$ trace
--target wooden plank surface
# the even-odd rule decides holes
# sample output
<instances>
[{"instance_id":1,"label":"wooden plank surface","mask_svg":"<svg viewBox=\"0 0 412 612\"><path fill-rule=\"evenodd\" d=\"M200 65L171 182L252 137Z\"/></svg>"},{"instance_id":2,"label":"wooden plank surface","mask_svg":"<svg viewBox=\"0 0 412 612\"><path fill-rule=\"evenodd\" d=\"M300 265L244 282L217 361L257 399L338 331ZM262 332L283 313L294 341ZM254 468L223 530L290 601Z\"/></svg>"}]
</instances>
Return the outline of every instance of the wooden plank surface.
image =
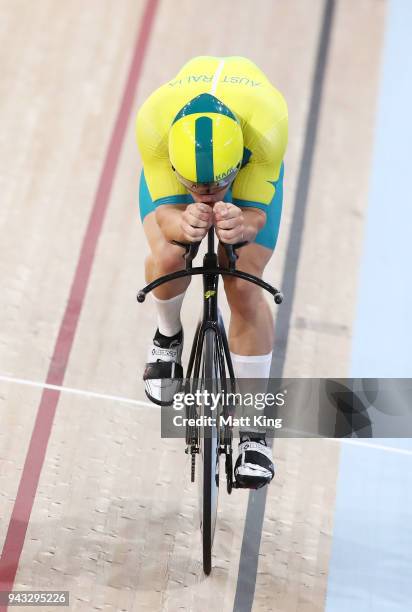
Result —
<instances>
[{"instance_id":1,"label":"wooden plank surface","mask_svg":"<svg viewBox=\"0 0 412 612\"><path fill-rule=\"evenodd\" d=\"M2 62L0 109L3 124L0 136L0 256L2 329L0 343L0 373L37 381L45 379L122 91L144 3L112 0L62 3L43 1L0 3ZM71 590L72 610L203 610L213 606L232 611L247 501L246 492L221 493L213 574L204 580L200 562L200 540L196 518L196 488L188 483L189 470L181 441L159 439L159 410L62 393L14 587L19 588L51 588ZM289 376L342 376L346 372L365 210L385 4L371 0L341 1L337 5L312 179L285 372ZM160 1L135 102L135 109L155 87L171 78L185 61L198 54L246 55L259 64L289 101L290 140L286 161L284 213L278 247L265 276L273 284L280 284L291 221L322 12L323 1L240 3L192 0L175 1ZM145 400L140 378L155 318L149 299L143 307L134 303L135 290L144 283L143 264L147 249L138 214L138 180L141 167L131 122L125 141L65 380L66 386ZM339 447L335 442L282 440L275 448L278 475L268 491L253 610L310 612L322 610L327 580ZM0 539L3 543L41 392L0 381ZM186 330L194 330L200 306L198 278L191 284L183 309Z\"/></svg>"}]
</instances>

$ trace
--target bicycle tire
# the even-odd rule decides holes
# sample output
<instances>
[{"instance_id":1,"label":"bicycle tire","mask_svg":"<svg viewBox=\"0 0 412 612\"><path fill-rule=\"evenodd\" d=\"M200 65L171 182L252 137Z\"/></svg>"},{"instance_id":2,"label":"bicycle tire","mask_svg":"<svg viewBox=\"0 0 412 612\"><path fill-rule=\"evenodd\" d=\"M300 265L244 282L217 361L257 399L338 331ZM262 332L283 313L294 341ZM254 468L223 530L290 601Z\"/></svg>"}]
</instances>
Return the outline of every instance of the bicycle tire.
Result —
<instances>
[{"instance_id":1,"label":"bicycle tire","mask_svg":"<svg viewBox=\"0 0 412 612\"><path fill-rule=\"evenodd\" d=\"M202 539L203 570L206 575L210 574L212 566L212 552L217 513L218 479L219 456L218 451L218 432L216 427L212 425L203 425L200 429L200 441L201 451L200 456L202 460L200 485L201 489L200 494L201 529ZM217 370L215 358L216 338L214 330L210 329L205 332L203 348L203 355L202 384L210 393L216 390ZM213 412L210 405L202 403L201 410L204 417L218 417Z\"/></svg>"}]
</instances>

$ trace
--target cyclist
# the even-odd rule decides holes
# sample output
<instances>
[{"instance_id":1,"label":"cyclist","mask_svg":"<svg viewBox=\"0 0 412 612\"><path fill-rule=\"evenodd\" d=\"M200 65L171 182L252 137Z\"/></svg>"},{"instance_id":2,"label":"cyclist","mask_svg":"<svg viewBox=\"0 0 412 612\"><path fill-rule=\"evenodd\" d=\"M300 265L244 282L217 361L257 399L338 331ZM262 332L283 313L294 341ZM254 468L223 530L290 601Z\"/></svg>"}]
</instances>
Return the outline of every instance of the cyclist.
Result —
<instances>
[{"instance_id":1,"label":"cyclist","mask_svg":"<svg viewBox=\"0 0 412 612\"><path fill-rule=\"evenodd\" d=\"M261 278L276 245L281 215L283 186L283 159L287 143L288 123L287 105L282 95L255 64L244 57L196 57L184 65L176 77L155 91L140 108L136 121L137 139L143 163L139 193L141 218L151 252L145 261L147 282L183 268L182 250L170 241L197 242L203 240L212 224L220 241L233 244L244 240L250 243L239 251L238 268ZM222 277L230 311L229 342L235 374L238 378L269 378L274 337L272 312L260 288L238 278ZM170 381L184 377L181 362L183 336L180 313L189 279L179 279L155 289L153 297L157 311L157 326L144 374L146 393L151 400L161 404L161 392ZM272 456L263 433L240 431L239 455L235 465L235 476L240 486L259 487L270 482L274 474ZM219 246L219 261L225 262L224 250Z\"/></svg>"}]
</instances>

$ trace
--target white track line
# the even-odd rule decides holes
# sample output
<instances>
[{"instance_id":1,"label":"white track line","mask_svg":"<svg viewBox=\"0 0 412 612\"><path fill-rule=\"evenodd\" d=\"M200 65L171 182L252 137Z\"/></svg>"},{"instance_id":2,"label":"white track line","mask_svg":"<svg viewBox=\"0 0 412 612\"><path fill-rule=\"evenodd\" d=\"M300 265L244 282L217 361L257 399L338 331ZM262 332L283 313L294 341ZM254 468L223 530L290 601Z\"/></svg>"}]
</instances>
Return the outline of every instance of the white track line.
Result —
<instances>
[{"instance_id":1,"label":"white track line","mask_svg":"<svg viewBox=\"0 0 412 612\"><path fill-rule=\"evenodd\" d=\"M25 379L18 378L7 375L0 375L0 382L5 382L45 389L55 390L62 392L80 395L93 398L116 401L138 407L159 408L156 404L119 396L112 395L77 389L73 388L48 384ZM338 438L324 438L318 436L319 439L323 439L334 442L350 444L354 445L408 456L412 456L412 450L403 449L385 445L362 441L358 439ZM296 430L284 428L291 433L296 433L296 437L308 438L307 433Z\"/></svg>"},{"instance_id":2,"label":"white track line","mask_svg":"<svg viewBox=\"0 0 412 612\"><path fill-rule=\"evenodd\" d=\"M0 381L23 385L39 388L80 395L88 397L114 401L125 403L140 407L147 407L152 408L158 405L151 403L124 397L89 391L67 387L48 384L40 382L12 377L7 375L0 375Z\"/></svg>"},{"instance_id":3,"label":"white track line","mask_svg":"<svg viewBox=\"0 0 412 612\"><path fill-rule=\"evenodd\" d=\"M412 450L404 449L399 448L380 444L375 444L372 442L368 442L360 441L357 439L349 439L346 438L342 439L330 439L335 441L340 441L345 443L369 448L376 449L388 452L410 456L412 456Z\"/></svg>"},{"instance_id":4,"label":"white track line","mask_svg":"<svg viewBox=\"0 0 412 612\"><path fill-rule=\"evenodd\" d=\"M307 432L289 428L284 428L284 431L289 432L290 434L296 434L296 437L300 438L309 439L314 439L312 438L327 440L333 442L349 444L364 447L395 453L410 456L412 456L412 450L404 449L399 448L380 444L376 444L372 442L366 442L357 438L326 438L322 436L318 436L314 435L308 436ZM293 435L289 437L294 437Z\"/></svg>"}]
</instances>

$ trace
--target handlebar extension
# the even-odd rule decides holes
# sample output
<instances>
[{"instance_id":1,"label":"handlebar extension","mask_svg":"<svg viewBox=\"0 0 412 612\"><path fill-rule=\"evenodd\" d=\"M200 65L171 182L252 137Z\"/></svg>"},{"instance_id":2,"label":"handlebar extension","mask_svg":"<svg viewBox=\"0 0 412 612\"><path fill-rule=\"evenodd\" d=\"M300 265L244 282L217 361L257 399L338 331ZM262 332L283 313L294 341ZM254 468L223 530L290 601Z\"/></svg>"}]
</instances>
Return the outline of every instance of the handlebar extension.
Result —
<instances>
[{"instance_id":1,"label":"handlebar extension","mask_svg":"<svg viewBox=\"0 0 412 612\"><path fill-rule=\"evenodd\" d=\"M191 268L191 263L196 256L198 252L201 242L184 243L174 240L173 239L172 243L185 249L185 252L183 256L186 262L186 268L187 270ZM247 240L235 244L231 244L220 242L224 249L229 263L229 270L233 271L235 267L238 256L236 250L248 244Z\"/></svg>"}]
</instances>

